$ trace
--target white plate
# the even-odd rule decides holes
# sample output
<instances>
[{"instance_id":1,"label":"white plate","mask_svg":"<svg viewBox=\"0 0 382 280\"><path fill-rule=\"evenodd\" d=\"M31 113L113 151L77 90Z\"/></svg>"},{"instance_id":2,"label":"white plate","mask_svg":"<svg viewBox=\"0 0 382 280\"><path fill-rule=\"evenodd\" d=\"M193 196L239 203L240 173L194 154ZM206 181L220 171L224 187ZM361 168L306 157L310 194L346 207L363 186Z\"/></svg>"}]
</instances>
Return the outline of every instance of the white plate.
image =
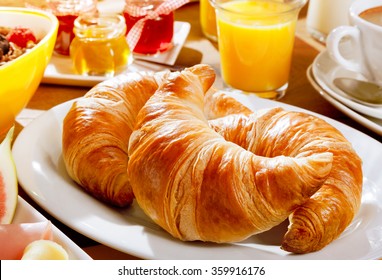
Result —
<instances>
[{"instance_id":1,"label":"white plate","mask_svg":"<svg viewBox=\"0 0 382 280\"><path fill-rule=\"evenodd\" d=\"M182 48L189 33L191 25L187 22L182 22L176 21L174 25L174 37L173 41L174 45L171 49L157 55L149 56L134 54L134 58L136 58L131 65L128 66L126 70L122 71L123 72L152 71L160 71L168 68L164 65L158 65L150 62L165 64L170 66L174 64ZM106 79L104 76L88 76L76 74L73 68L70 57L61 55L53 54L50 62L45 70L44 75L42 79L42 83L79 86L86 86L91 87Z\"/></svg>"},{"instance_id":2,"label":"white plate","mask_svg":"<svg viewBox=\"0 0 382 280\"><path fill-rule=\"evenodd\" d=\"M22 198L19 196L16 212L14 217L12 223L16 224L19 223L34 223L46 221L48 220L40 213ZM90 256L87 254L70 239L56 227L53 224L53 240L61 245L68 253L69 259L74 260L91 260Z\"/></svg>"},{"instance_id":3,"label":"white plate","mask_svg":"<svg viewBox=\"0 0 382 280\"><path fill-rule=\"evenodd\" d=\"M314 78L312 71L312 66L308 66L307 75L308 79L314 88L319 92L321 96L334 106L339 110L362 125L382 136L382 120L364 115L360 114L346 106L334 98L323 89L317 82Z\"/></svg>"},{"instance_id":4,"label":"white plate","mask_svg":"<svg viewBox=\"0 0 382 280\"><path fill-rule=\"evenodd\" d=\"M173 238L150 220L135 203L126 210L119 210L105 205L87 194L70 179L66 172L62 158L61 150L62 122L73 101L69 101L51 109L23 129L15 141L13 148L13 152L20 183L25 191L44 209L63 223L82 234L105 245L135 256L147 259L308 259L372 259L382 257L382 184L382 174L379 169L382 164L382 144L360 132L333 120L322 117L342 131L351 142L364 161L364 188L361 208L355 219L342 236L318 252L302 255L290 254L279 249L280 240L286 229L286 223L267 232L252 237L243 242L230 244L217 244L198 242L182 242ZM301 111L301 109L273 101L249 96L240 95L238 99L254 109L279 106L289 109Z\"/></svg>"},{"instance_id":5,"label":"white plate","mask_svg":"<svg viewBox=\"0 0 382 280\"><path fill-rule=\"evenodd\" d=\"M350 71L347 70L332 60L327 50L324 50L316 57L313 63L312 68L313 75L318 84L330 95L336 99L350 108L358 112L375 118L382 119L382 108L372 107L366 106L346 98L346 94L336 87L333 83L333 79L340 77L348 77L357 78L362 80L366 80L361 74ZM347 42L343 42L341 45L341 51L345 57L351 58L352 50Z\"/></svg>"}]
</instances>

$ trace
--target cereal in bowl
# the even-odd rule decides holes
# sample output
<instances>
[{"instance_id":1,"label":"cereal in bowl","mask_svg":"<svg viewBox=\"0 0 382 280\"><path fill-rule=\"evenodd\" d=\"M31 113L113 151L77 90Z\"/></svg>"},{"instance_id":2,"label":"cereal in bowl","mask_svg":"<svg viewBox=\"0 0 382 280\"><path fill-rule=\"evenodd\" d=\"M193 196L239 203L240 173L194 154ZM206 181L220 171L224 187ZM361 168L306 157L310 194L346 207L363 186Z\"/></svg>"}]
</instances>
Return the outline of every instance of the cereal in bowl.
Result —
<instances>
[{"instance_id":1,"label":"cereal in bowl","mask_svg":"<svg viewBox=\"0 0 382 280\"><path fill-rule=\"evenodd\" d=\"M13 60L23 54L28 50L32 48L37 44L37 40L35 36L32 31L28 28L22 27L15 27L13 28L0 26L0 66L4 65L5 63Z\"/></svg>"}]
</instances>

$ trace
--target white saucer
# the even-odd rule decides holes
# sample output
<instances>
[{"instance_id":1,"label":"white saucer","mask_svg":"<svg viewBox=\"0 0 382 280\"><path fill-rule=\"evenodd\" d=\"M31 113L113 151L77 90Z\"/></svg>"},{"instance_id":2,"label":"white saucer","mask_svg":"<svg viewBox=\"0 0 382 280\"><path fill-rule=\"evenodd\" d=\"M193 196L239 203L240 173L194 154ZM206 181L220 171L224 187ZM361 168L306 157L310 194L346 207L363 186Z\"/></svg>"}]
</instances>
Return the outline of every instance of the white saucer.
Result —
<instances>
[{"instance_id":1,"label":"white saucer","mask_svg":"<svg viewBox=\"0 0 382 280\"><path fill-rule=\"evenodd\" d=\"M359 113L373 117L378 119L382 119L382 108L372 107L366 106L351 100L346 97L346 94L336 87L333 83L333 79L340 77L350 77L365 80L365 79L361 74L350 71L345 69L332 60L327 50L324 50L316 57L312 65L312 70L313 76L321 88L328 94L348 107ZM349 44L346 42L341 44L342 53L347 57L351 58L352 51Z\"/></svg>"},{"instance_id":2,"label":"white saucer","mask_svg":"<svg viewBox=\"0 0 382 280\"><path fill-rule=\"evenodd\" d=\"M318 84L313 75L312 70L312 65L307 68L307 76L309 81L312 85L319 93L320 95L335 107L346 115L377 134L382 135L382 120L364 115L360 114L346 106L334 98Z\"/></svg>"},{"instance_id":3,"label":"white saucer","mask_svg":"<svg viewBox=\"0 0 382 280\"><path fill-rule=\"evenodd\" d=\"M170 66L174 64L181 50L190 31L191 25L187 22L182 22L176 21L174 25L174 30L173 47L169 50L159 54L151 56L134 54L135 61L122 72L153 71L161 71L167 69L166 65ZM87 86L91 87L108 78L107 77L99 76L87 76L76 74L72 66L72 62L69 56L64 56L53 54L51 60L46 69L41 82L43 83L64 85L81 86ZM155 63L160 63L165 65L153 64Z\"/></svg>"}]
</instances>

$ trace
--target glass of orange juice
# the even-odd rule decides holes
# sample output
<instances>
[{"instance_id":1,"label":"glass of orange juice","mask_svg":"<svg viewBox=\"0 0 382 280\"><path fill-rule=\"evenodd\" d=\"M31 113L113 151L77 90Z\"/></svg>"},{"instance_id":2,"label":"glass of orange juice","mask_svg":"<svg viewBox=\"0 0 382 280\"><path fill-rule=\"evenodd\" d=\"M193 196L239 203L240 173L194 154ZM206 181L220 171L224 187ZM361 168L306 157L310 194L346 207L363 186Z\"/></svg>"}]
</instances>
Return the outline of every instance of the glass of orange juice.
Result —
<instances>
[{"instance_id":1,"label":"glass of orange juice","mask_svg":"<svg viewBox=\"0 0 382 280\"><path fill-rule=\"evenodd\" d=\"M211 3L207 0L200 0L200 22L202 31L205 36L209 39L215 42L217 41L217 28L215 10Z\"/></svg>"},{"instance_id":2,"label":"glass of orange juice","mask_svg":"<svg viewBox=\"0 0 382 280\"><path fill-rule=\"evenodd\" d=\"M247 93L253 93L261 97L273 99L279 99L284 96L287 89L293 48L294 44L295 28L299 11L306 4L307 0L210 0L216 11L218 34L218 41L221 63L221 71L224 82L229 88Z\"/></svg>"}]
</instances>

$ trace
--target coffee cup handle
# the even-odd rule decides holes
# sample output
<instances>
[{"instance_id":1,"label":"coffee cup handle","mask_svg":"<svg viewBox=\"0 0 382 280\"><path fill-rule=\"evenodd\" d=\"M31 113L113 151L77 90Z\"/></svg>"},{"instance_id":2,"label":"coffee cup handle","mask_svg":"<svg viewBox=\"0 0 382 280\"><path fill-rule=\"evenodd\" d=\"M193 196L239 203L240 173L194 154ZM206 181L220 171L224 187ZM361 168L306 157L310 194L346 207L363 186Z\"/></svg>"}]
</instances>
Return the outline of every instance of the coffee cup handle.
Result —
<instances>
[{"instance_id":1,"label":"coffee cup handle","mask_svg":"<svg viewBox=\"0 0 382 280\"><path fill-rule=\"evenodd\" d=\"M332 59L340 65L345 68L352 71L357 72L364 72L361 64L356 61L362 61L362 58L360 54L360 32L357 27L349 26L339 26L330 32L327 38L326 44L328 52ZM341 40L346 37L348 37L351 39L350 42L352 46L354 51L353 53L355 57L352 59L356 58L355 61L346 58L341 54L340 45Z\"/></svg>"}]
</instances>

